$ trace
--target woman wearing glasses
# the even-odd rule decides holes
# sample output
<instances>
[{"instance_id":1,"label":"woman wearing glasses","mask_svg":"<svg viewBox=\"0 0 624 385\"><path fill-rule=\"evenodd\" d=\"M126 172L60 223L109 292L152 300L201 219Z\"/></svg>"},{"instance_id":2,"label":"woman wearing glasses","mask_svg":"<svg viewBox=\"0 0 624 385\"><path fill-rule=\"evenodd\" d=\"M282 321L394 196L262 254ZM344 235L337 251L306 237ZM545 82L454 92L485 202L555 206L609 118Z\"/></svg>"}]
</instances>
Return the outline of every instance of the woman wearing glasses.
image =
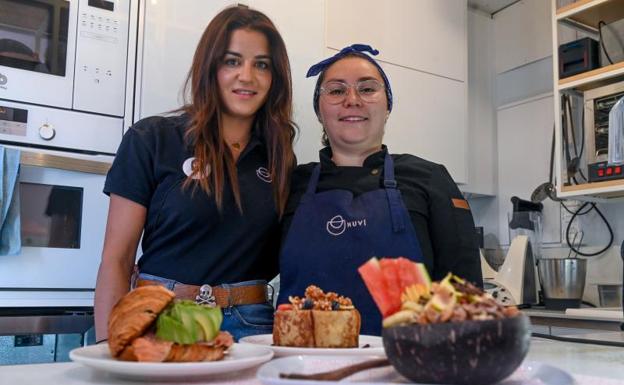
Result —
<instances>
[{"instance_id":1,"label":"woman wearing glasses","mask_svg":"<svg viewBox=\"0 0 624 385\"><path fill-rule=\"evenodd\" d=\"M293 174L290 197L285 214L283 228L284 237L280 258L280 286L279 303L288 302L288 296L302 295L307 286L314 284L327 291L333 291L351 298L362 315L362 334L380 335L381 329L380 315L357 272L357 268L373 256L403 256L425 264L433 279L439 279L450 271L478 284L482 283L478 248L472 215L466 202L444 166L407 154L391 155L388 148L382 144L386 121L393 107L390 83L381 67L367 52L376 55L377 51L368 46L356 44L345 48L335 55L311 67L307 77L319 75L314 96L314 109L324 129L322 142L326 147L320 151L320 163L301 164Z\"/></svg>"}]
</instances>

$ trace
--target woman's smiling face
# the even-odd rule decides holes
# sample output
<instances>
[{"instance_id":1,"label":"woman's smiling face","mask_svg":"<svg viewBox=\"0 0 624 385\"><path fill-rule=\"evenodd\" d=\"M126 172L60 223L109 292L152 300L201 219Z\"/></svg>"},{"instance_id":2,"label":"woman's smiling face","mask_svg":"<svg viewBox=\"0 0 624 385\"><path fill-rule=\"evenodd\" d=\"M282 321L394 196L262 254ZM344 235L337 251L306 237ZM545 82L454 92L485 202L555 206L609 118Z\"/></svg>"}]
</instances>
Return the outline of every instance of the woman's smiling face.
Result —
<instances>
[{"instance_id":1,"label":"woman's smiling face","mask_svg":"<svg viewBox=\"0 0 624 385\"><path fill-rule=\"evenodd\" d=\"M348 57L337 61L325 71L322 87L332 82L341 82L352 86L348 88L347 94L343 101L337 104L331 104L323 93L319 99L319 113L320 119L326 131L332 149L343 149L349 151L363 151L381 147L386 119L388 114L387 105L387 97L383 88L379 91L380 93L374 101L363 101L354 86L359 82L372 79L384 84L377 68L366 59L355 57Z\"/></svg>"},{"instance_id":2,"label":"woman's smiling face","mask_svg":"<svg viewBox=\"0 0 624 385\"><path fill-rule=\"evenodd\" d=\"M245 29L237 29L231 33L229 45L218 70L217 77L225 114L230 117L241 119L252 119L266 101L272 82L272 68L269 43L265 35L256 31Z\"/></svg>"}]
</instances>

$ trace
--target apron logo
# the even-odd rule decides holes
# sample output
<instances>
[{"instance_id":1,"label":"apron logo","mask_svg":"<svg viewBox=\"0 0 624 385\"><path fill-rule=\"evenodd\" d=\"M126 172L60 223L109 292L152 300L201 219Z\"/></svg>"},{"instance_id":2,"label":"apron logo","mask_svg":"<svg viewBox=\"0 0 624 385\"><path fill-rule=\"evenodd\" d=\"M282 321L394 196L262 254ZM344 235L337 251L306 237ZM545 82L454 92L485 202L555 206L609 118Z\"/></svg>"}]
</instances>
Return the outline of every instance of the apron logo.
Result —
<instances>
[{"instance_id":1,"label":"apron logo","mask_svg":"<svg viewBox=\"0 0 624 385\"><path fill-rule=\"evenodd\" d=\"M341 235L347 228L364 227L368 225L366 219L355 220L351 221L347 221L340 215L336 215L328 221L326 225L326 229L329 234L336 236Z\"/></svg>"},{"instance_id":2,"label":"apron logo","mask_svg":"<svg viewBox=\"0 0 624 385\"><path fill-rule=\"evenodd\" d=\"M0 88L5 89L6 89L6 84L8 83L8 79L7 76L6 76L1 73L0 74Z\"/></svg>"},{"instance_id":3,"label":"apron logo","mask_svg":"<svg viewBox=\"0 0 624 385\"><path fill-rule=\"evenodd\" d=\"M192 174L195 164L195 157L191 157L187 159L186 159L183 164L182 166L182 170L186 176L190 176ZM209 175L211 170L210 165L206 165L205 176ZM191 178L196 179L198 179L202 178L202 175L196 174Z\"/></svg>"},{"instance_id":4,"label":"apron logo","mask_svg":"<svg viewBox=\"0 0 624 385\"><path fill-rule=\"evenodd\" d=\"M256 175L257 175L259 179L267 183L271 183L272 181L271 175L270 174L267 168L263 167L259 167L256 171Z\"/></svg>"}]
</instances>

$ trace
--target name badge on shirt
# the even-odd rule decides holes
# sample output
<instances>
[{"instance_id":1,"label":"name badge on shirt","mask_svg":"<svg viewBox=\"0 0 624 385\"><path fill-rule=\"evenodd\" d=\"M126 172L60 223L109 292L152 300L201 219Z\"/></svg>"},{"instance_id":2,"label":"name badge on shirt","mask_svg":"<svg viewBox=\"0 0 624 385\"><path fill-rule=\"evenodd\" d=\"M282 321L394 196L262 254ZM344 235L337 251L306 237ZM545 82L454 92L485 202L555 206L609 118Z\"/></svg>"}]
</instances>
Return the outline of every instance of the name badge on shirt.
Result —
<instances>
[{"instance_id":1,"label":"name badge on shirt","mask_svg":"<svg viewBox=\"0 0 624 385\"><path fill-rule=\"evenodd\" d=\"M195 164L195 157L190 157L184 161L182 166L182 170L186 176L191 176L191 173L192 175ZM197 173L191 178L196 179L200 179L204 177L209 175L211 171L211 169L210 165L206 165L205 174L201 175Z\"/></svg>"}]
</instances>

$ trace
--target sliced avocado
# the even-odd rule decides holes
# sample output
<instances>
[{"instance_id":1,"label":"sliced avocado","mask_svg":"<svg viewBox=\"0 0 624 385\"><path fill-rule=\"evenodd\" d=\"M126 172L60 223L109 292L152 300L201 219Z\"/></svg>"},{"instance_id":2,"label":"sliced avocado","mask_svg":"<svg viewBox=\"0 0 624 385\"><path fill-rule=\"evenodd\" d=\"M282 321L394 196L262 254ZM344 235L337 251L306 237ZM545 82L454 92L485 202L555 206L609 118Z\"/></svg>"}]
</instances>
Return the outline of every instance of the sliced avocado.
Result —
<instances>
[{"instance_id":1,"label":"sliced avocado","mask_svg":"<svg viewBox=\"0 0 624 385\"><path fill-rule=\"evenodd\" d=\"M211 307L202 306L202 311L199 313L206 324L207 327L210 322L211 327L204 328L205 340L210 341L214 339L218 334L222 322L223 316L220 308L218 307L211 308Z\"/></svg>"},{"instance_id":2,"label":"sliced avocado","mask_svg":"<svg viewBox=\"0 0 624 385\"><path fill-rule=\"evenodd\" d=\"M196 310L193 314L194 319L200 330L202 335L200 340L209 341L214 339L217 335L220 328L221 320L217 318L222 316L220 308L211 308L202 306Z\"/></svg>"},{"instance_id":3,"label":"sliced avocado","mask_svg":"<svg viewBox=\"0 0 624 385\"><path fill-rule=\"evenodd\" d=\"M197 304L191 301L176 301L162 313L158 316L156 336L159 338L183 344L191 344L200 341L210 341L216 337L220 329L222 320L222 316L220 308L212 308Z\"/></svg>"},{"instance_id":4,"label":"sliced avocado","mask_svg":"<svg viewBox=\"0 0 624 385\"><path fill-rule=\"evenodd\" d=\"M167 314L161 314L158 318L157 323L157 327L156 336L161 339L175 342L183 344L189 344L195 342L190 334L186 330L183 325L180 321Z\"/></svg>"}]
</instances>

